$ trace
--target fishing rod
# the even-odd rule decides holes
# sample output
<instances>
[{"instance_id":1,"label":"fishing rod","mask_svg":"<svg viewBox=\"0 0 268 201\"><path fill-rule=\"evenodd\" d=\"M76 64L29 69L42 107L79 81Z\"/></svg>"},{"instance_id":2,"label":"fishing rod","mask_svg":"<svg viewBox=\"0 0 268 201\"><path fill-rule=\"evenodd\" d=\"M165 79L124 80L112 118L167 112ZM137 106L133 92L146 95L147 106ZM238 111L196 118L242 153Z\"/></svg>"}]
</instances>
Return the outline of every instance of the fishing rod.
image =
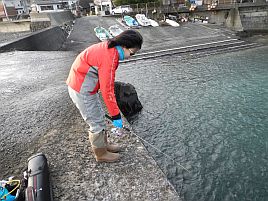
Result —
<instances>
[{"instance_id":1,"label":"fishing rod","mask_svg":"<svg viewBox=\"0 0 268 201\"><path fill-rule=\"evenodd\" d=\"M149 145L156 150L161 153L165 156L171 160L180 167L185 170L189 173L190 173L190 171L178 163L172 158L168 155L161 151L161 150L150 143L133 132L131 132L131 130L127 127L123 125L122 129L126 130L126 131L130 132L136 136L138 138L144 142ZM105 117L111 121L112 121L112 119L109 115L105 114Z\"/></svg>"}]
</instances>

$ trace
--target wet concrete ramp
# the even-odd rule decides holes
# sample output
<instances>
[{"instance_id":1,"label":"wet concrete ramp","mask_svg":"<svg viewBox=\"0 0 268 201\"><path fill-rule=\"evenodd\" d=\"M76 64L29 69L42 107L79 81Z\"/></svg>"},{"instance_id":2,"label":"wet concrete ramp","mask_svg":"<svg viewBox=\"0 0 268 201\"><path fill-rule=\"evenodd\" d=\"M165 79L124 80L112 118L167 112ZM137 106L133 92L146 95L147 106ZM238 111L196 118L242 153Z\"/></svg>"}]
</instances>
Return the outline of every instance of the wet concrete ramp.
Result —
<instances>
[{"instance_id":1,"label":"wet concrete ramp","mask_svg":"<svg viewBox=\"0 0 268 201\"><path fill-rule=\"evenodd\" d=\"M78 18L75 23L72 31L69 37L68 37L61 50L66 51L76 51L80 52L92 44L100 42L98 38L96 36L94 31L94 27L101 26L107 29L111 26L116 24L119 25L122 30L123 30L127 29L124 27L117 21L118 17L112 17L114 16L109 17L95 16L86 16L88 17Z\"/></svg>"},{"instance_id":2,"label":"wet concrete ramp","mask_svg":"<svg viewBox=\"0 0 268 201\"><path fill-rule=\"evenodd\" d=\"M152 27L141 27L137 29L142 35L144 40L141 51L128 61L136 60L137 58L144 59L144 54L147 53L154 54L151 58L156 57L154 53L156 51L164 51L170 55L174 54L174 49L179 48L184 48L184 52L192 52L193 50L197 53L199 52L195 50L206 50L207 53L211 52L211 49L219 49L216 44L220 41L225 41L225 43L220 42L220 49L222 49L222 45L225 47L226 51L230 51L230 47L234 46L239 38L231 31L227 30L223 27L216 25L206 25L194 23L186 23L188 24L183 24L179 27L166 26ZM128 27L122 23L121 16L111 16L107 17L97 16L87 16L76 20L72 31L60 50L67 51L73 51L80 52L92 44L100 42L99 41L95 34L94 27L101 26L107 29L112 25L118 25L123 30L128 30ZM237 48L232 48L232 50L241 49L242 45ZM242 46L245 48L249 48L252 46ZM163 54L159 55L163 57Z\"/></svg>"}]
</instances>

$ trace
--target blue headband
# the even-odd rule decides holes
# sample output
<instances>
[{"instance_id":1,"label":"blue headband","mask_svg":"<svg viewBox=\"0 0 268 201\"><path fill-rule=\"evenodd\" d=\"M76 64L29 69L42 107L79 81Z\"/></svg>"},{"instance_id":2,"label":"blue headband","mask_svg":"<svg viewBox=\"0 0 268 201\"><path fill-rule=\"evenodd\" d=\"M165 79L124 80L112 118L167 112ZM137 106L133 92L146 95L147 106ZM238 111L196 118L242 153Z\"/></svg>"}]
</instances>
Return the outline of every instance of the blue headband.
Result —
<instances>
[{"instance_id":1,"label":"blue headband","mask_svg":"<svg viewBox=\"0 0 268 201\"><path fill-rule=\"evenodd\" d=\"M124 55L124 51L122 47L120 46L115 46L115 47L117 50L119 54L119 60L124 60L125 56Z\"/></svg>"}]
</instances>

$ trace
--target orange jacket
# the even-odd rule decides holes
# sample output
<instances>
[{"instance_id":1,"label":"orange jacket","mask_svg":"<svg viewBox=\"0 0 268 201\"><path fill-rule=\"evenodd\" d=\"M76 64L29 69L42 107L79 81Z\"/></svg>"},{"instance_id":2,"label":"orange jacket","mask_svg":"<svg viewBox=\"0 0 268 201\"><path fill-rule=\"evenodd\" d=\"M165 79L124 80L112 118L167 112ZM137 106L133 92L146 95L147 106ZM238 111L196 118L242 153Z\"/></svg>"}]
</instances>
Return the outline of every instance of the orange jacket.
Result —
<instances>
[{"instance_id":1,"label":"orange jacket","mask_svg":"<svg viewBox=\"0 0 268 201\"><path fill-rule=\"evenodd\" d=\"M116 48L108 48L108 42L100 42L102 43L95 44L89 47L79 54L72 65L69 75L66 82L71 88L80 93L85 93L96 94L100 88L102 96L107 108L109 113L112 117L115 116L120 115L119 109L116 100L114 90L115 72L119 64L119 54Z\"/></svg>"}]
</instances>

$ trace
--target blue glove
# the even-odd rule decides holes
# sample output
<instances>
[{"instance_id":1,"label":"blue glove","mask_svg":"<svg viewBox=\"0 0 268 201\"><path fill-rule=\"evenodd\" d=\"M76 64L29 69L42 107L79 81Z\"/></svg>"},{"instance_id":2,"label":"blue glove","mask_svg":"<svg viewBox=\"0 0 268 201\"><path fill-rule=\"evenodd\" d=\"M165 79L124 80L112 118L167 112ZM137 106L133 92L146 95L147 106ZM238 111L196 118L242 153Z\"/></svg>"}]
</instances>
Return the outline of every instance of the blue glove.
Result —
<instances>
[{"instance_id":1,"label":"blue glove","mask_svg":"<svg viewBox=\"0 0 268 201\"><path fill-rule=\"evenodd\" d=\"M121 117L120 119L114 120L113 121L113 125L118 128L123 128L123 123Z\"/></svg>"}]
</instances>

